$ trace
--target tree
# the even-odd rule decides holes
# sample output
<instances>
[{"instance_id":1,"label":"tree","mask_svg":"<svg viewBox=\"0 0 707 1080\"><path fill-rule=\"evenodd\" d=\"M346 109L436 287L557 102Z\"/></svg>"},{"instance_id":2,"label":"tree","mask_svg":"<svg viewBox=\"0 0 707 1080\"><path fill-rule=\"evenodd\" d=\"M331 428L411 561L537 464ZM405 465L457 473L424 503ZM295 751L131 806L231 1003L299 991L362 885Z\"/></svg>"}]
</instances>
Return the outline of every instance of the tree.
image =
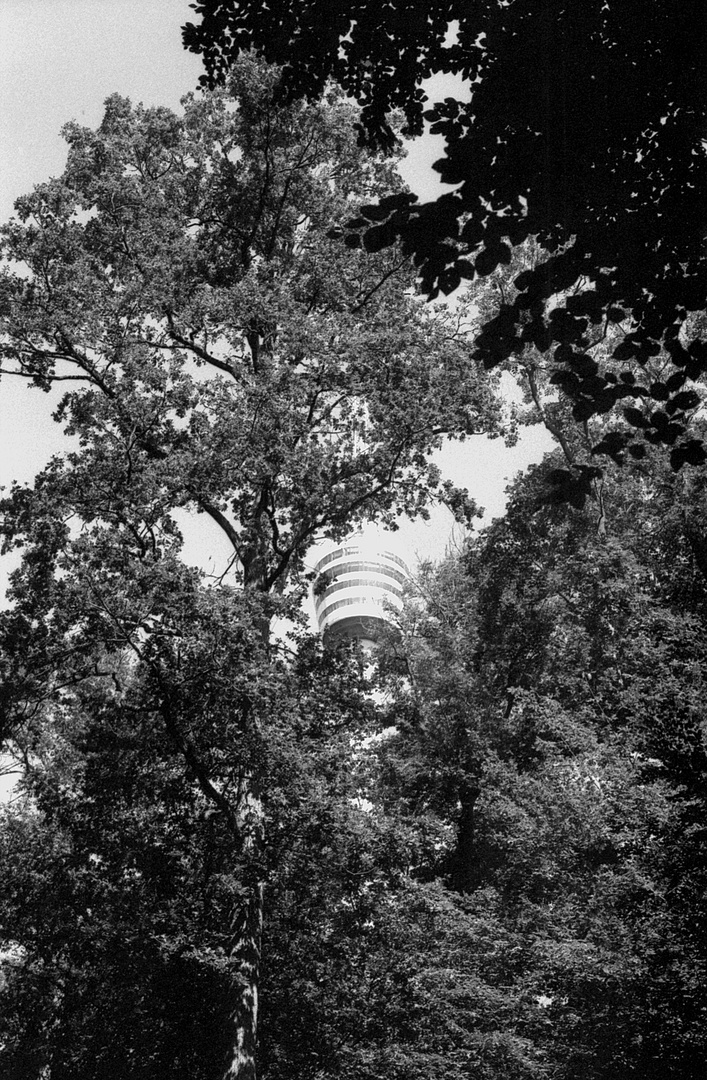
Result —
<instances>
[{"instance_id":1,"label":"tree","mask_svg":"<svg viewBox=\"0 0 707 1080\"><path fill-rule=\"evenodd\" d=\"M178 1077L190 1080L219 1076L231 1037L225 1018L233 989L230 912L234 897L248 897L249 853L235 850L231 828L193 777L185 778L182 750L164 734L148 669L125 662L80 684L52 716L41 716L22 735L29 761L24 787L28 796L16 811L6 807L0 837L4 869L0 924L16 943L4 993L0 1041L3 1070L28 1077L49 1066L52 1077ZM268 899L265 929L262 1068L275 1076L281 1059L286 1076L311 1076L312 1061L340 1060L353 1038L353 1007L340 1004L347 991L361 997L356 970L371 936L364 926L408 858L405 842L386 821L379 826L355 802L364 781L357 744L370 726L372 707L362 692L356 664L323 656L317 643L303 639L297 657L257 665L242 646L228 658L223 648L242 639L236 596L227 607L229 617L201 648L216 653L197 701L182 671L183 717L190 711L189 738L203 761L209 752L231 784L243 766L245 738L218 708L221 730L208 731L208 709L225 705L215 681L237 697L246 681L251 695L269 698L258 762L268 842L262 852ZM208 627L191 618L193 650ZM180 637L185 652L189 631L185 626ZM306 1016L305 1032L296 1025Z\"/></svg>"},{"instance_id":2,"label":"tree","mask_svg":"<svg viewBox=\"0 0 707 1080\"><path fill-rule=\"evenodd\" d=\"M521 1003L540 1002L540 1009L515 1014L541 1068L559 1077L698 1076L704 1055L704 993L698 984L705 965L702 901L704 878L705 677L704 578L694 546L702 531L704 468L675 476L656 450L649 458L607 471L604 481L605 529L599 533L594 508L547 502L545 475L556 467L559 452L512 485L507 516L470 541L464 554L424 573L390 666L403 664L399 690L389 703L389 737L380 745L381 800L420 830L437 837L422 872L445 886L448 901L468 912L484 912L507 968L489 982Z\"/></svg>"},{"instance_id":3,"label":"tree","mask_svg":"<svg viewBox=\"0 0 707 1080\"><path fill-rule=\"evenodd\" d=\"M357 520L420 513L441 484L428 455L446 432L460 436L495 426L497 409L456 322L420 303L406 258L392 248L373 256L343 248L326 235L359 202L401 189L392 160L356 146L355 112L335 90L315 104L277 104L279 75L248 58L237 64L227 90L186 99L183 117L110 97L98 131L67 125L69 157L65 173L17 202L18 217L2 229L4 264L0 281L2 374L26 379L43 389L69 383L56 415L73 441L65 456L52 461L29 489L16 487L3 504L5 544L25 552L11 588L12 609L2 615L3 722L20 749L32 717L83 716L83 687L107 679L96 707L106 724L127 725L132 709L142 710L181 763L184 807L204 798L228 842L230 890L220 906L225 955L220 1000L226 1077L251 1078L255 1071L258 977L266 855L264 785L269 711L277 684L268 627L275 612L295 616L305 583L304 556L315 536L342 536ZM211 584L180 562L177 511L206 516L231 544L233 577ZM135 670L128 680L116 674L116 660L129 657ZM473 509L452 491L461 513Z\"/></svg>"},{"instance_id":4,"label":"tree","mask_svg":"<svg viewBox=\"0 0 707 1080\"><path fill-rule=\"evenodd\" d=\"M707 365L701 312L705 310L704 138L707 103L704 86L705 18L697 0L676 8L666 0L645 7L636 0L621 3L469 4L450 0L431 4L401 0L376 8L356 0L334 6L323 0L296 5L274 3L266 10L248 0L203 0L194 6L201 22L184 27L185 47L202 54L209 83L222 79L236 55L251 47L286 66L287 85L294 94L317 94L331 75L362 104L362 136L375 143L394 142L387 111L396 106L405 110L408 134L420 135L424 116L446 141L445 155L435 165L443 181L458 187L424 206L404 192L365 206L351 223L347 241L377 252L400 236L430 295L454 290L462 280L484 276L511 262L513 248L534 236L545 256L534 269L516 275L516 293L487 325L476 347L488 369L529 349L552 353L556 379L581 421L627 399L629 410L612 448L649 441L670 446L673 467L705 460L701 442L690 433L690 411L698 401L689 381L703 378ZM469 90L434 104L425 114L420 81L438 71L464 78ZM604 364L600 353L608 341L614 363Z\"/></svg>"}]
</instances>

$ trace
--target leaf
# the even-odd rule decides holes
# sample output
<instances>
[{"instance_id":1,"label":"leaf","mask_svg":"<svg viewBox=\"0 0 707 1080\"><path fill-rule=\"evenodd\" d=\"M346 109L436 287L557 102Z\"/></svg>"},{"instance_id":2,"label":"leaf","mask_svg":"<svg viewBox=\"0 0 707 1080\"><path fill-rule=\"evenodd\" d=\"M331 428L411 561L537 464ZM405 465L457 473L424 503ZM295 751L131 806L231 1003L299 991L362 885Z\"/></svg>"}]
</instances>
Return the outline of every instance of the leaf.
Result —
<instances>
[{"instance_id":1,"label":"leaf","mask_svg":"<svg viewBox=\"0 0 707 1080\"><path fill-rule=\"evenodd\" d=\"M625 432L612 431L605 434L602 440L593 447L591 451L592 455L606 454L619 463L623 460L623 452L626 448L630 440L631 436Z\"/></svg>"},{"instance_id":2,"label":"leaf","mask_svg":"<svg viewBox=\"0 0 707 1080\"><path fill-rule=\"evenodd\" d=\"M634 407L626 406L623 410L623 414L628 423L637 428L644 428L649 426L649 421L642 411Z\"/></svg>"},{"instance_id":3,"label":"leaf","mask_svg":"<svg viewBox=\"0 0 707 1080\"><path fill-rule=\"evenodd\" d=\"M683 386L687 379L687 374L683 371L677 371L666 380L666 385L670 393L672 394Z\"/></svg>"},{"instance_id":4,"label":"leaf","mask_svg":"<svg viewBox=\"0 0 707 1080\"><path fill-rule=\"evenodd\" d=\"M579 374L582 379L588 379L598 374L599 370L599 366L597 362L587 354L573 352L571 357L566 362ZM603 379L600 385L604 385Z\"/></svg>"},{"instance_id":5,"label":"leaf","mask_svg":"<svg viewBox=\"0 0 707 1080\"><path fill-rule=\"evenodd\" d=\"M383 225L379 226L367 230L363 235L363 246L366 251L370 253L376 253L391 245L396 240L396 231L392 222L387 222Z\"/></svg>"},{"instance_id":6,"label":"leaf","mask_svg":"<svg viewBox=\"0 0 707 1080\"><path fill-rule=\"evenodd\" d=\"M645 458L647 453L645 445L641 443L632 443L627 448L630 455L637 460L641 460Z\"/></svg>"},{"instance_id":7,"label":"leaf","mask_svg":"<svg viewBox=\"0 0 707 1080\"><path fill-rule=\"evenodd\" d=\"M670 460L672 468L676 471L680 470L684 464L699 466L704 464L707 460L707 451L701 441L696 439L691 439L683 442L674 447L670 455Z\"/></svg>"},{"instance_id":8,"label":"leaf","mask_svg":"<svg viewBox=\"0 0 707 1080\"><path fill-rule=\"evenodd\" d=\"M672 411L677 410L688 410L693 409L699 406L701 401L700 395L695 390L686 390L675 395L671 400Z\"/></svg>"},{"instance_id":9,"label":"leaf","mask_svg":"<svg viewBox=\"0 0 707 1080\"><path fill-rule=\"evenodd\" d=\"M670 395L669 389L665 383L658 381L651 383L649 391L651 396L654 400L667 401Z\"/></svg>"}]
</instances>

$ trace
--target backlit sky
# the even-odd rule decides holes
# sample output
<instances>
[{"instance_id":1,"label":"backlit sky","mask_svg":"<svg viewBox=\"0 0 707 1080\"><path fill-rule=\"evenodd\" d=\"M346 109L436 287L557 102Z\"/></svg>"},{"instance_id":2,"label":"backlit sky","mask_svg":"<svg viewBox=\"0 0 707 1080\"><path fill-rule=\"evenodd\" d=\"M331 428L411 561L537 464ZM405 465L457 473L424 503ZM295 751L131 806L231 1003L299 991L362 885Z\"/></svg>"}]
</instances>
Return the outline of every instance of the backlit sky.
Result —
<instances>
[{"instance_id":1,"label":"backlit sky","mask_svg":"<svg viewBox=\"0 0 707 1080\"><path fill-rule=\"evenodd\" d=\"M66 151L58 131L71 118L91 127L100 123L104 98L115 91L147 105L163 104L177 109L181 95L194 88L201 70L200 61L181 48L180 26L192 16L187 0L0 0L0 222L10 217L14 200L34 185L62 172ZM62 444L60 428L51 421L51 396L23 385L22 380L5 377L0 380L0 485L8 485L14 479L27 482ZM512 450L479 437L445 450L441 462L446 475L463 486L488 510L486 520L503 511L503 487L524 464L540 458L550 442L542 432L534 431ZM441 556L450 540L451 520L446 512L438 511L430 523L403 528L396 545L408 560ZM431 197L438 183L428 166L440 152L429 138L418 143L406 168L406 179L422 197ZM190 562L205 562L218 570L219 553L212 564L197 537L190 538L185 554Z\"/></svg>"}]
</instances>

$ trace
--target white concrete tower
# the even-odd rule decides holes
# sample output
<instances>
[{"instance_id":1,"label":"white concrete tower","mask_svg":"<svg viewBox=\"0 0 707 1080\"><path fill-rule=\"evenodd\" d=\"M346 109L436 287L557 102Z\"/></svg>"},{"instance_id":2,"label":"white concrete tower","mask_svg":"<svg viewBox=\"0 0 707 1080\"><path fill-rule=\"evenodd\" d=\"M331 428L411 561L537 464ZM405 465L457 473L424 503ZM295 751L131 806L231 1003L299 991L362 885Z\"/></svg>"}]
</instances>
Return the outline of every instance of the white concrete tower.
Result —
<instances>
[{"instance_id":1,"label":"white concrete tower","mask_svg":"<svg viewBox=\"0 0 707 1080\"><path fill-rule=\"evenodd\" d=\"M366 646L374 643L381 630L391 619L391 608L398 611L402 609L403 585L410 575L405 562L391 551L383 549L380 536L365 536L358 534L349 538L318 560L315 567L317 574L314 587L314 601L318 625L326 643L331 644L344 640L355 640Z\"/></svg>"}]
</instances>

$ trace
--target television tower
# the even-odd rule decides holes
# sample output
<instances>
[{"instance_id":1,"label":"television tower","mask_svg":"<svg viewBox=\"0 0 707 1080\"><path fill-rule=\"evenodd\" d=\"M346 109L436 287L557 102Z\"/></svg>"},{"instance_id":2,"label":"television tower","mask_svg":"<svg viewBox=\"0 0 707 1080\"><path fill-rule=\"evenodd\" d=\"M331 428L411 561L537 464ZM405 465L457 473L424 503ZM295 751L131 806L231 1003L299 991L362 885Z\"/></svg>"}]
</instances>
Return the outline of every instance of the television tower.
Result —
<instances>
[{"instance_id":1,"label":"television tower","mask_svg":"<svg viewBox=\"0 0 707 1080\"><path fill-rule=\"evenodd\" d=\"M318 625L325 643L331 645L343 641L357 641L365 647L373 645L383 629L391 620L391 610L402 611L403 585L410 575L405 562L391 551L382 550L379 537L366 537L357 533L319 559L315 566L314 601Z\"/></svg>"}]
</instances>

